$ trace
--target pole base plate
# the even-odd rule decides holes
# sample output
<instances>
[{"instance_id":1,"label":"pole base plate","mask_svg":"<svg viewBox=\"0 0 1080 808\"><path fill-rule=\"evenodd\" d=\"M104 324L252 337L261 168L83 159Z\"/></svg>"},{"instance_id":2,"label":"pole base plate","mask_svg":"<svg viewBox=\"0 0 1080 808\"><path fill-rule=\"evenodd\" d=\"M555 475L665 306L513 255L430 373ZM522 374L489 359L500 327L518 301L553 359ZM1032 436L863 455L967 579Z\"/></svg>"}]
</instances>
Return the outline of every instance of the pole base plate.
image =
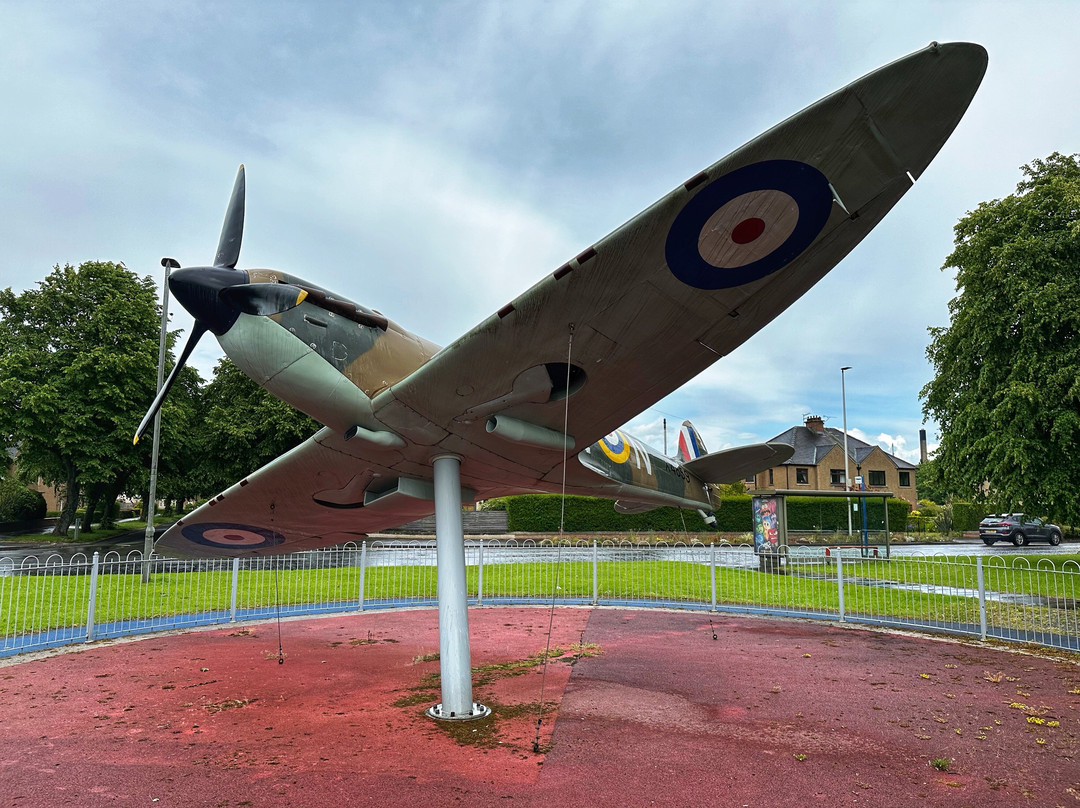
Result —
<instances>
[{"instance_id":1,"label":"pole base plate","mask_svg":"<svg viewBox=\"0 0 1080 808\"><path fill-rule=\"evenodd\" d=\"M492 709L480 703L473 702L470 711L466 713L456 713L443 710L443 704L439 703L427 709L424 714L430 718L442 721L467 721L480 719L490 715Z\"/></svg>"}]
</instances>

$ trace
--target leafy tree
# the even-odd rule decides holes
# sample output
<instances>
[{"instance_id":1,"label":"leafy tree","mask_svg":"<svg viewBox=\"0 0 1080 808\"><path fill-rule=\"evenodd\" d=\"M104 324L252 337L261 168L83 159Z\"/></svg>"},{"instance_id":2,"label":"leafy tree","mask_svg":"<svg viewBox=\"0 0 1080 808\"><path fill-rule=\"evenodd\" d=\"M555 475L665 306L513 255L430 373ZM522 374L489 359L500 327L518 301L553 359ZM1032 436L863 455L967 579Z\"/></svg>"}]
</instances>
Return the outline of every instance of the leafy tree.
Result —
<instances>
[{"instance_id":1,"label":"leafy tree","mask_svg":"<svg viewBox=\"0 0 1080 808\"><path fill-rule=\"evenodd\" d=\"M17 295L9 288L0 292L0 440L6 446L18 446L20 468L53 484L64 484L65 506L54 533L65 536L84 490L97 489L99 497L115 496L149 450L132 446L132 434L154 393L158 346L159 318L155 286L151 277L140 278L119 263L85 262L77 268L57 266L36 288Z\"/></svg>"},{"instance_id":2,"label":"leafy tree","mask_svg":"<svg viewBox=\"0 0 1080 808\"><path fill-rule=\"evenodd\" d=\"M941 443L935 458L947 490L983 502L992 500L1011 509L1044 513L1066 522L1080 524L1080 366L1080 155L1066 156L1056 153L1021 168L1024 178L1013 195L981 204L955 226L955 248L943 267L957 269L957 295L950 303L950 326L930 329L932 339L926 353L935 366L935 377L923 389L924 413L940 424Z\"/></svg>"},{"instance_id":3,"label":"leafy tree","mask_svg":"<svg viewBox=\"0 0 1080 808\"><path fill-rule=\"evenodd\" d=\"M918 465L916 473L917 487L919 496L920 508L924 500L939 505L944 505L950 498L950 492L943 481L940 465L935 457L923 462Z\"/></svg>"},{"instance_id":4,"label":"leafy tree","mask_svg":"<svg viewBox=\"0 0 1080 808\"><path fill-rule=\"evenodd\" d=\"M215 368L215 376L203 393L202 420L202 441L199 449L202 460L202 488L204 492L217 492L238 481L314 434L321 427L316 421L272 395L249 378L229 359L223 358Z\"/></svg>"}]
</instances>

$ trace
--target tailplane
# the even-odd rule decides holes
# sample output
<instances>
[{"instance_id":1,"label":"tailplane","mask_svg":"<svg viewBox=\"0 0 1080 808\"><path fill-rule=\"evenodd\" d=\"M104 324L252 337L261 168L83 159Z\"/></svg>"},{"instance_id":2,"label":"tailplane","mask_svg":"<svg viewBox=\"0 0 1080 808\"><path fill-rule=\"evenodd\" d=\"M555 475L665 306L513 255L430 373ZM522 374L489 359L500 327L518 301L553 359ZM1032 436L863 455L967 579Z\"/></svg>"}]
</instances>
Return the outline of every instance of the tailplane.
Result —
<instances>
[{"instance_id":1,"label":"tailplane","mask_svg":"<svg viewBox=\"0 0 1080 808\"><path fill-rule=\"evenodd\" d=\"M732 448L705 455L683 463L683 468L704 482L720 484L733 483L754 475L759 472L785 462L793 455L794 447L784 443L766 443Z\"/></svg>"}]
</instances>

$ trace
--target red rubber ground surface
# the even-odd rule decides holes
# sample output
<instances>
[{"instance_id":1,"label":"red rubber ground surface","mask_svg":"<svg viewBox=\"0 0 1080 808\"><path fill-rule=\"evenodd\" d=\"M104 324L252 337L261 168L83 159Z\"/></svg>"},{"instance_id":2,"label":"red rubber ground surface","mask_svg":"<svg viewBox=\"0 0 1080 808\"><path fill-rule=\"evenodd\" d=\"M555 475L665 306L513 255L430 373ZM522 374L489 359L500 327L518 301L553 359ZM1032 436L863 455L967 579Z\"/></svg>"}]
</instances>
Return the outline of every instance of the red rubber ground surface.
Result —
<instances>
[{"instance_id":1,"label":"red rubber ground surface","mask_svg":"<svg viewBox=\"0 0 1080 808\"><path fill-rule=\"evenodd\" d=\"M0 803L4 806L332 806L556 806L705 805L1035 806L1080 805L1080 668L1073 659L1046 659L974 645L838 628L824 624L712 616L677 612L556 609L552 645L597 644L599 656L566 659L548 666L541 755L532 752L536 713L541 672L520 662L545 648L548 610L499 608L470 611L477 697L495 705L497 720L444 727L421 716L437 695L429 679L438 666L422 657L437 650L435 611L375 613L287 622L281 626L287 662L276 664L277 634L273 624L150 638L0 666ZM949 759L948 772L929 765L937 758Z\"/></svg>"}]
</instances>

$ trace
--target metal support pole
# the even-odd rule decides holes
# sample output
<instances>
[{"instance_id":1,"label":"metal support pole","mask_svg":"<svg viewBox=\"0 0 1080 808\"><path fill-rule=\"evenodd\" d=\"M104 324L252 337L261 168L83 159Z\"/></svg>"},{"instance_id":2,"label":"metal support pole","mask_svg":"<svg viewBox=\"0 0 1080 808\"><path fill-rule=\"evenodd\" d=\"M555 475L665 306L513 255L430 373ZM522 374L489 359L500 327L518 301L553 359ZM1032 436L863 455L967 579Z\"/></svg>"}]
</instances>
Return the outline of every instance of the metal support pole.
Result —
<instances>
[{"instance_id":1,"label":"metal support pole","mask_svg":"<svg viewBox=\"0 0 1080 808\"><path fill-rule=\"evenodd\" d=\"M99 570L99 552L95 551L92 558L92 565L88 601L87 610L86 633L86 641L91 643L95 638L95 624L96 600Z\"/></svg>"},{"instance_id":2,"label":"metal support pole","mask_svg":"<svg viewBox=\"0 0 1080 808\"><path fill-rule=\"evenodd\" d=\"M441 702L426 711L429 717L446 720L465 720L483 717L490 713L489 708L472 701L471 665L468 626L465 555L461 508L460 457L453 455L442 455L433 459L437 562L437 589L440 645Z\"/></svg>"},{"instance_id":3,"label":"metal support pole","mask_svg":"<svg viewBox=\"0 0 1080 808\"><path fill-rule=\"evenodd\" d=\"M846 396L845 373L852 366L846 366L841 368L842 384L842 400L844 441L843 450L845 458L845 463L844 480L845 490L850 490L849 467L848 440L848 436L846 416ZM851 499L846 497L847 509L848 536L852 536Z\"/></svg>"},{"instance_id":4,"label":"metal support pole","mask_svg":"<svg viewBox=\"0 0 1080 808\"><path fill-rule=\"evenodd\" d=\"M716 545L714 543L710 545L710 568L711 590L711 611L715 612L717 608L716 568Z\"/></svg>"},{"instance_id":5,"label":"metal support pole","mask_svg":"<svg viewBox=\"0 0 1080 808\"><path fill-rule=\"evenodd\" d=\"M837 581L838 589L839 617L839 622L845 622L846 613L845 609L844 588L843 563L841 551L838 548L836 558Z\"/></svg>"},{"instance_id":6,"label":"metal support pole","mask_svg":"<svg viewBox=\"0 0 1080 808\"><path fill-rule=\"evenodd\" d=\"M891 558L891 549L889 520L888 505L888 497L882 497L884 512L884 523L886 547L886 559Z\"/></svg>"},{"instance_id":7,"label":"metal support pole","mask_svg":"<svg viewBox=\"0 0 1080 808\"><path fill-rule=\"evenodd\" d=\"M986 589L985 586L983 560L981 556L976 556L976 564L978 595L980 623L980 639L984 641L987 639Z\"/></svg>"},{"instance_id":8,"label":"metal support pole","mask_svg":"<svg viewBox=\"0 0 1080 808\"><path fill-rule=\"evenodd\" d=\"M231 582L230 609L230 622L236 622L237 616L238 584L239 569L240 557L233 557L231 567L232 571Z\"/></svg>"},{"instance_id":9,"label":"metal support pole","mask_svg":"<svg viewBox=\"0 0 1080 808\"><path fill-rule=\"evenodd\" d=\"M598 605L598 548L595 538L592 543L592 605Z\"/></svg>"},{"instance_id":10,"label":"metal support pole","mask_svg":"<svg viewBox=\"0 0 1080 808\"><path fill-rule=\"evenodd\" d=\"M366 541L363 541L361 547L361 554L359 575L358 610L363 611L365 607L365 581L366 567L367 545Z\"/></svg>"}]
</instances>

